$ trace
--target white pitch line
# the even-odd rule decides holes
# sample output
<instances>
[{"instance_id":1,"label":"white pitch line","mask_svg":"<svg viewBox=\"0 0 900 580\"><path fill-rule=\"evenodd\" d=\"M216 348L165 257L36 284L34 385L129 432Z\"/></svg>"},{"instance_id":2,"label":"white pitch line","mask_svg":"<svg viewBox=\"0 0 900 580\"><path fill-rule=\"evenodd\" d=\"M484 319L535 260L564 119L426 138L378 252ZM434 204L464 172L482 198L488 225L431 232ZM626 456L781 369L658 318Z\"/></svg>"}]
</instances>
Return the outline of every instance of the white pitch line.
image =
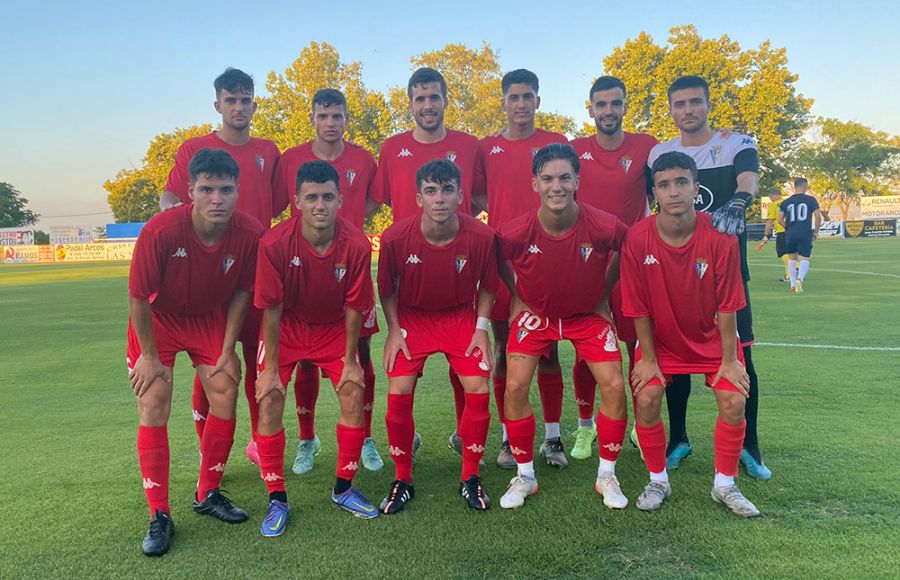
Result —
<instances>
[{"instance_id":1,"label":"white pitch line","mask_svg":"<svg viewBox=\"0 0 900 580\"><path fill-rule=\"evenodd\" d=\"M898 352L900 352L900 347L870 346L861 347L861 346L838 345L818 344L781 343L762 342L754 342L754 346L765 346L778 347L799 348L822 349L862 351Z\"/></svg>"},{"instance_id":2,"label":"white pitch line","mask_svg":"<svg viewBox=\"0 0 900 580\"><path fill-rule=\"evenodd\" d=\"M810 270L821 272L844 273L849 274L874 276L894 278L900 278L900 275L894 274L876 272L836 269L818 268L814 267ZM770 264L754 264L754 266L759 266L779 268L783 269L784 265Z\"/></svg>"}]
</instances>

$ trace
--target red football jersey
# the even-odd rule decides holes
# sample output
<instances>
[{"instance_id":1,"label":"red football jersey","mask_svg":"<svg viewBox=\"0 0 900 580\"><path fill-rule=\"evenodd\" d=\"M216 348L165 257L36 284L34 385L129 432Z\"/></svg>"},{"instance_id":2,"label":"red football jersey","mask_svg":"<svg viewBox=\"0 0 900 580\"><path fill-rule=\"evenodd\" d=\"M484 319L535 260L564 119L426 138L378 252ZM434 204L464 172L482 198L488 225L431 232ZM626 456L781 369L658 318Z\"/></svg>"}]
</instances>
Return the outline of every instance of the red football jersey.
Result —
<instances>
[{"instance_id":1,"label":"red football jersey","mask_svg":"<svg viewBox=\"0 0 900 580\"><path fill-rule=\"evenodd\" d=\"M192 138L183 143L177 151L175 163L169 174L165 189L177 195L184 204L190 203L189 192L189 163L194 154L201 149L205 148L225 150L234 158L240 168L239 183L239 195L237 209L256 218L263 226L268 227L272 219L277 216L287 207L288 199L275 193L272 186L275 171L279 158L279 150L273 141L251 137L248 143L238 146L230 145L223 140L213 131L208 135Z\"/></svg>"},{"instance_id":2,"label":"red football jersey","mask_svg":"<svg viewBox=\"0 0 900 580\"><path fill-rule=\"evenodd\" d=\"M517 277L516 287L518 296L536 315L553 318L566 318L592 312L606 295L605 278L610 256L620 249L627 227L613 215L581 203L577 220L571 231L559 237L550 236L539 223L537 210L516 218L501 228L501 259L511 261Z\"/></svg>"},{"instance_id":3,"label":"red football jersey","mask_svg":"<svg viewBox=\"0 0 900 580\"><path fill-rule=\"evenodd\" d=\"M629 230L621 257L621 278L624 314L630 318L651 317L658 360L666 360L669 373L714 372L719 368L722 358L722 345L716 319L716 312L736 312L745 306L737 237L716 232L707 213L697 213L697 226L689 242L680 248L674 248L661 240L656 227L656 215L644 220Z\"/></svg>"},{"instance_id":4,"label":"red football jersey","mask_svg":"<svg viewBox=\"0 0 900 580\"><path fill-rule=\"evenodd\" d=\"M481 157L484 167L488 200L488 224L496 229L512 219L530 211L535 210L540 206L540 197L532 188L532 160L538 150L551 143L567 143L566 137L560 134L536 129L535 133L527 139L512 141L500 134L489 136L480 141Z\"/></svg>"},{"instance_id":5,"label":"red football jersey","mask_svg":"<svg viewBox=\"0 0 900 580\"><path fill-rule=\"evenodd\" d=\"M333 243L321 257L302 235L302 222L300 218L291 218L281 223L263 235L259 247L254 303L257 308L264 309L282 305L282 314L313 324L333 323L344 319L346 307L362 312L374 304L374 291L371 276L371 247L365 235L346 220L338 218Z\"/></svg>"},{"instance_id":6,"label":"red football jersey","mask_svg":"<svg viewBox=\"0 0 900 580\"><path fill-rule=\"evenodd\" d=\"M257 246L263 228L255 219L238 211L233 216L222 239L212 247L203 246L195 232L191 220L192 203L153 216L142 229L134 249L129 280L129 293L132 298L149 300L155 313L180 315L196 315L209 313L227 306L236 289L253 291Z\"/></svg>"},{"instance_id":7,"label":"red football jersey","mask_svg":"<svg viewBox=\"0 0 900 580\"><path fill-rule=\"evenodd\" d=\"M392 205L394 222L422 213L416 202L416 172L427 162L436 159L446 159L456 164L460 169L463 200L458 212L468 215L472 213L472 196L484 195L484 175L477 139L469 134L448 129L445 138L436 143L421 143L415 140L412 130L384 140L379 158L378 168L372 191L373 200Z\"/></svg>"},{"instance_id":8,"label":"red football jersey","mask_svg":"<svg viewBox=\"0 0 900 580\"><path fill-rule=\"evenodd\" d=\"M479 286L494 294L499 283L496 232L471 216L459 215L460 229L457 236L450 244L435 246L427 242L420 229L421 217L415 216L396 222L385 231L382 237L378 271L378 286L382 299L398 292L398 306L402 308L415 308L434 311L474 304Z\"/></svg>"},{"instance_id":9,"label":"red football jersey","mask_svg":"<svg viewBox=\"0 0 900 580\"><path fill-rule=\"evenodd\" d=\"M359 229L363 229L366 216L366 201L375 176L376 164L373 155L359 145L344 140L344 150L338 158L329 162L336 170L340 178L339 189L344 201L338 215ZM274 188L277 197L290 200L291 216L303 215L295 205L297 172L303 163L320 160L313 151L312 140L304 144L288 149L281 155L275 175Z\"/></svg>"},{"instance_id":10,"label":"red football jersey","mask_svg":"<svg viewBox=\"0 0 900 580\"><path fill-rule=\"evenodd\" d=\"M592 136L575 139L571 143L580 159L580 182L577 194L578 201L594 206L616 216L628 226L632 226L649 214L648 195L653 192L648 183L647 161L650 151L659 142L650 135L625 132L624 142L616 150L606 150L597 143L596 136Z\"/></svg>"}]
</instances>

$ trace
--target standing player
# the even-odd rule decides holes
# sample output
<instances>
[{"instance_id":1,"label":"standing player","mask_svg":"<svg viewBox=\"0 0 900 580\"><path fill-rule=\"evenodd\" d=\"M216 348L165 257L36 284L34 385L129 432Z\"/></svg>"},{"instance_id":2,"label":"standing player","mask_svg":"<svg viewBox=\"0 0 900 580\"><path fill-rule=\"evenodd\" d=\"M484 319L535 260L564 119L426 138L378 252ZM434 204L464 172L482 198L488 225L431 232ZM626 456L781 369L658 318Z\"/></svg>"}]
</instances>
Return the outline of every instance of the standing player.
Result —
<instances>
[{"instance_id":1,"label":"standing player","mask_svg":"<svg viewBox=\"0 0 900 580\"><path fill-rule=\"evenodd\" d=\"M473 214L472 199L484 197L484 175L477 139L469 134L448 129L444 126L444 112L447 105L447 85L441 74L432 68L424 67L416 70L408 81L409 107L416 125L415 129L386 139L382 145L376 178L373 185L372 198L378 203L391 204L394 222L422 213L417 204L417 170L429 160L447 159L458 167L461 175L458 185L462 199L459 210L466 216ZM450 436L449 447L459 453L463 453L458 431L465 401L464 390L460 381L451 368L450 377L456 405L456 431Z\"/></svg>"},{"instance_id":2,"label":"standing player","mask_svg":"<svg viewBox=\"0 0 900 580\"><path fill-rule=\"evenodd\" d=\"M296 204L303 215L290 218L265 234L260 242L255 300L257 307L263 310L262 336L256 397L260 407L259 431L257 435L261 476L269 492L269 508L260 528L263 536L271 537L283 534L289 511L283 476L285 436L282 420L287 384L297 364L304 359L321 368L332 382L340 404L340 414L337 427L338 452L335 484L330 498L335 505L365 519L377 517L378 511L352 484L365 437L363 371L358 361L358 344L364 311L375 301L371 278L371 247L364 233L336 215L342 203L338 172L326 161L311 161L301 165L296 178Z\"/></svg>"},{"instance_id":3,"label":"standing player","mask_svg":"<svg viewBox=\"0 0 900 580\"><path fill-rule=\"evenodd\" d=\"M769 194L770 203L768 206L764 234L762 239L757 246L757 250L761 250L765 245L770 240L774 237L776 242L775 246L777 257L783 262L785 270L784 277L779 279L782 283L790 280L788 264L788 258L785 251L785 243L784 228L778 220L779 207L784 200L781 190L773 189Z\"/></svg>"},{"instance_id":4,"label":"standing player","mask_svg":"<svg viewBox=\"0 0 900 580\"><path fill-rule=\"evenodd\" d=\"M501 107L508 117L505 131L487 137L480 141L481 154L487 186L487 201L476 199L475 204L488 209L488 224L496 230L517 216L537 210L541 202L531 189L531 163L536 152L547 144L568 142L564 135L535 128L535 114L540 105L538 77L532 72L522 68L505 74L501 82L502 94ZM563 378L555 345L548 358L540 358L538 366L538 383L544 415L545 439L539 452L552 465L563 468L568 465L560 435L560 420L563 397ZM500 284L491 317L496 359L493 376L493 387L498 414L503 431L502 446L496 462L501 468L514 469L517 463L510 450L503 412L506 383L506 345L509 333L509 309L510 293Z\"/></svg>"},{"instance_id":5,"label":"standing player","mask_svg":"<svg viewBox=\"0 0 900 580\"><path fill-rule=\"evenodd\" d=\"M149 530L141 546L144 554L155 557L168 552L174 531L168 493L170 458L167 427L172 397L172 370L177 352L186 350L198 372L211 406L200 444L202 455L194 511L231 523L240 523L249 517L218 490L233 442L236 400L242 367L233 350L246 313L253 284L257 241L263 228L252 218L237 211L239 168L233 158L224 151L203 149L194 155L188 166L190 179L189 204L154 216L143 229L137 241L129 279L130 311L127 360L132 388L137 398L139 417L137 445L143 485L152 517Z\"/></svg>"},{"instance_id":6,"label":"standing player","mask_svg":"<svg viewBox=\"0 0 900 580\"><path fill-rule=\"evenodd\" d=\"M692 204L699 191L696 166L692 158L680 152L668 152L657 158L651 168L659 214L636 224L628 233L621 260L624 314L634 319L639 345L631 381L635 403L637 427L650 482L635 503L639 510L656 510L671 493L666 467L665 431L660 415L663 393L669 376L676 373L703 373L716 398L719 413L714 436L715 458L715 478L711 494L714 501L725 505L738 515L749 517L760 515L757 509L735 485L745 431L744 408L750 384L737 341L736 312L745 306L737 240L732 236L717 232L709 215L697 212Z\"/></svg>"},{"instance_id":7,"label":"standing player","mask_svg":"<svg viewBox=\"0 0 900 580\"><path fill-rule=\"evenodd\" d=\"M273 141L250 137L250 125L257 106L254 100L254 83L252 77L238 69L229 68L214 81L216 97L214 107L222 118L222 128L207 135L190 139L180 146L160 201L161 208L165 210L181 203L189 203L189 185L188 164L195 153L202 148L222 149L228 152L240 166L240 196L237 209L253 217L265 227L287 207L288 198L278 196L271 186L280 151ZM256 463L256 448L252 436L255 432L258 408L255 402L255 362L261 313L251 305L240 335L243 357L247 369L244 387L250 410L251 426L251 440L247 446L247 458ZM196 430L201 439L209 406L198 374L194 380L192 403Z\"/></svg>"},{"instance_id":8,"label":"standing player","mask_svg":"<svg viewBox=\"0 0 900 580\"><path fill-rule=\"evenodd\" d=\"M674 81L667 90L670 114L680 132L680 136L657 146L651 151L650 164L665 152L680 151L692 157L697 165L700 185L694 204L697 210L714 214L712 224L721 232L738 236L742 272L747 305L737 313L737 326L751 387L746 406L747 430L741 460L751 477L764 480L771 478L771 472L762 460L757 438L758 382L752 357L751 346L754 340L748 282L750 277L746 256L745 211L758 191L759 163L756 147L752 137L735 133L718 132L709 127L708 118L711 106L707 81L697 76L685 76ZM687 403L691 388L689 375L675 375L666 393L670 427L667 461L669 469L676 469L692 451L686 428Z\"/></svg>"},{"instance_id":9,"label":"standing player","mask_svg":"<svg viewBox=\"0 0 900 580\"><path fill-rule=\"evenodd\" d=\"M459 428L463 448L460 493L472 509L485 510L492 504L479 479L479 463L483 455L490 421L489 402L489 383L491 355L488 333L489 317L497 285L497 245L495 232L473 217L456 212L463 198L459 188L460 170L448 160L434 160L423 165L416 174L417 202L423 213L396 222L383 233L377 282L389 330L384 349L384 364L389 380L389 389L386 422L390 452L395 465L396 478L380 509L387 514L398 513L414 496L412 473L414 442L413 398L417 379L430 355L442 352L461 381L465 392L465 404Z\"/></svg>"},{"instance_id":10,"label":"standing player","mask_svg":"<svg viewBox=\"0 0 900 580\"><path fill-rule=\"evenodd\" d=\"M575 200L579 184L579 161L571 145L551 144L539 150L533 161L533 189L540 194L541 207L506 224L501 231L502 264L501 274L512 295L511 328L507 350L507 388L505 396L505 413L511 449L516 458L518 471L501 500L501 508L516 508L538 489L533 463L534 417L529 400L530 384L540 356L546 356L554 343L567 339L574 344L577 358L586 361L601 391L602 399L597 419L600 458L595 488L609 508L623 508L628 505L615 475L615 463L621 450L627 423L626 401L618 341L608 315L606 283L608 267L625 236L626 226L612 215ZM613 278L619 272L614 266Z\"/></svg>"},{"instance_id":11,"label":"standing player","mask_svg":"<svg viewBox=\"0 0 900 580\"><path fill-rule=\"evenodd\" d=\"M627 112L626 87L620 79L610 76L600 76L590 88L588 111L597 129L596 135L575 139L571 143L581 162L579 194L578 201L608 212L630 227L649 214L648 196L652 195L648 175L647 161L651 150L659 142L653 137L645 134L624 132L622 122ZM572 451L573 458L582 459L591 456L591 445L597 434L593 416L596 388L593 376L585 363L579 360L573 369L574 386L579 409L579 427L575 433L576 441ZM629 359L629 368L633 364L636 336L631 320L623 316L621 310L621 286L612 284L609 298L619 340L625 341Z\"/></svg>"},{"instance_id":12,"label":"standing player","mask_svg":"<svg viewBox=\"0 0 900 580\"><path fill-rule=\"evenodd\" d=\"M371 200L370 192L376 169L374 158L366 149L343 139L348 119L347 103L343 94L335 89L326 88L316 92L312 100L311 121L316 132L316 139L284 151L275 172L274 191L279 198L294 198L297 173L302 164L316 160L328 161L335 169L340 179L339 188L343 202L337 215L362 232L365 218L379 206ZM299 475L310 471L314 465L314 457L319 451L320 443L315 431L315 412L319 389L319 372L316 367L304 361L298 367L295 385L295 400L299 426L300 440L292 471ZM359 349L360 363L365 375L365 415L366 437L362 453L362 463L366 469L377 471L384 465L371 436L371 425L375 391L375 376L371 356L371 336L378 332L377 320L374 303L364 312ZM291 204L291 214L296 217L302 214L296 204Z\"/></svg>"},{"instance_id":13,"label":"standing player","mask_svg":"<svg viewBox=\"0 0 900 580\"><path fill-rule=\"evenodd\" d=\"M792 293L803 293L803 282L809 270L813 242L818 236L818 231L822 222L822 218L818 202L813 196L807 194L808 181L801 177L794 180L794 193L783 202L779 210L778 219L779 224L785 229L785 251L788 257L788 268ZM799 272L797 267L798 255L799 257Z\"/></svg>"}]
</instances>

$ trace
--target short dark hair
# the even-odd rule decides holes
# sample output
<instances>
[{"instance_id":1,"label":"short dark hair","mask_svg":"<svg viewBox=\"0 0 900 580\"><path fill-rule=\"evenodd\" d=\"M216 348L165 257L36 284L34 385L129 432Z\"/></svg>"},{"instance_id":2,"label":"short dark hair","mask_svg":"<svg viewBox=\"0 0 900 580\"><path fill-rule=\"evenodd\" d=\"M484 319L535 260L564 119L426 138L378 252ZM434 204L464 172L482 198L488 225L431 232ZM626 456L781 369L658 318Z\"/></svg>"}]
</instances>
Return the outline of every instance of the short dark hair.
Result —
<instances>
[{"instance_id":1,"label":"short dark hair","mask_svg":"<svg viewBox=\"0 0 900 580\"><path fill-rule=\"evenodd\" d=\"M408 96L411 101L414 85L421 85L431 83L439 83L442 96L445 100L447 96L447 85L441 73L434 69L429 67L421 67L414 72L410 78L408 84Z\"/></svg>"},{"instance_id":2,"label":"short dark hair","mask_svg":"<svg viewBox=\"0 0 900 580\"><path fill-rule=\"evenodd\" d=\"M673 93L680 90L692 88L702 88L708 101L710 95L708 82L704 78L694 75L689 75L680 77L670 84L667 93L667 97L670 102Z\"/></svg>"},{"instance_id":3,"label":"short dark hair","mask_svg":"<svg viewBox=\"0 0 900 580\"><path fill-rule=\"evenodd\" d=\"M655 175L659 172L672 169L684 169L689 170L694 182L698 182L698 173L697 166L693 158L683 152L675 151L671 151L662 154L654 161L651 167L651 180L655 186Z\"/></svg>"},{"instance_id":4,"label":"short dark hair","mask_svg":"<svg viewBox=\"0 0 900 580\"><path fill-rule=\"evenodd\" d=\"M457 165L450 161L445 159L436 159L428 162L419 168L416 173L416 184L417 190L420 190L424 182L438 183L443 186L454 181L459 188L461 179L461 172Z\"/></svg>"},{"instance_id":5,"label":"short dark hair","mask_svg":"<svg viewBox=\"0 0 900 580\"><path fill-rule=\"evenodd\" d=\"M303 183L312 183L323 184L330 181L334 182L337 191L340 192L340 181L338 173L330 163L320 160L316 160L303 163L298 170L295 187L295 191L299 192Z\"/></svg>"},{"instance_id":6,"label":"short dark hair","mask_svg":"<svg viewBox=\"0 0 900 580\"><path fill-rule=\"evenodd\" d=\"M613 76L601 76L595 80L591 87L589 95L589 101L593 101L593 96L596 92L603 91L615 88L619 88L623 91L623 96L627 96L627 91L624 82L618 78Z\"/></svg>"},{"instance_id":7,"label":"short dark hair","mask_svg":"<svg viewBox=\"0 0 900 580\"><path fill-rule=\"evenodd\" d=\"M234 159L227 151L219 149L203 148L196 152L189 162L188 170L190 183L193 185L200 174L205 174L220 177L232 177L237 184L239 177L240 170L237 163Z\"/></svg>"},{"instance_id":8,"label":"short dark hair","mask_svg":"<svg viewBox=\"0 0 900 580\"><path fill-rule=\"evenodd\" d=\"M506 73L502 78L501 83L502 92L505 96L511 85L516 84L528 84L537 94L539 91L539 81L536 74L526 69L517 69Z\"/></svg>"},{"instance_id":9,"label":"short dark hair","mask_svg":"<svg viewBox=\"0 0 900 580\"><path fill-rule=\"evenodd\" d=\"M781 197L783 195L781 190L779 189L772 189L766 194L771 197L773 196L777 196Z\"/></svg>"},{"instance_id":10,"label":"short dark hair","mask_svg":"<svg viewBox=\"0 0 900 580\"><path fill-rule=\"evenodd\" d=\"M347 110L347 102L345 97L341 91L331 88L325 88L317 91L314 95L312 101L312 109L314 110L316 105L327 107L335 105L339 105L344 107L345 111Z\"/></svg>"},{"instance_id":11,"label":"short dark hair","mask_svg":"<svg viewBox=\"0 0 900 580\"><path fill-rule=\"evenodd\" d=\"M252 94L254 93L254 82L252 77L239 69L228 67L222 74L215 79L214 86L217 100L223 89L232 93L242 92Z\"/></svg>"},{"instance_id":12,"label":"short dark hair","mask_svg":"<svg viewBox=\"0 0 900 580\"><path fill-rule=\"evenodd\" d=\"M566 160L570 162L575 173L578 174L580 170L580 161L573 147L568 144L554 143L543 147L533 156L532 169L533 175L537 175L548 162L555 160Z\"/></svg>"},{"instance_id":13,"label":"short dark hair","mask_svg":"<svg viewBox=\"0 0 900 580\"><path fill-rule=\"evenodd\" d=\"M794 186L795 188L808 186L808 182L809 183L807 179L803 177L799 177L794 180Z\"/></svg>"}]
</instances>

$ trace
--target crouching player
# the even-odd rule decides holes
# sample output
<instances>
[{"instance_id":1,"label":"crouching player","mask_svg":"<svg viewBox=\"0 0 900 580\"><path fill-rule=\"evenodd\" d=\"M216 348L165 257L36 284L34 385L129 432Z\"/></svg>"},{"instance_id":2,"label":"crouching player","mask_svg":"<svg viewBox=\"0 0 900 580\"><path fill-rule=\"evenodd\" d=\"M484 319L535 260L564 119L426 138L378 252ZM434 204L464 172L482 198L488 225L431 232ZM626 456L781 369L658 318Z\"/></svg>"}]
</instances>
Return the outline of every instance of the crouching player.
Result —
<instances>
[{"instance_id":1,"label":"crouching player","mask_svg":"<svg viewBox=\"0 0 900 580\"><path fill-rule=\"evenodd\" d=\"M637 360L631 376L632 391L635 400L637 429L650 481L635 503L640 510L656 510L671 493L666 468L666 434L660 415L662 399L671 375L702 373L717 397L718 415L714 433L715 475L711 498L741 516L750 517L760 514L757 508L741 494L735 483L745 432L744 408L750 384L737 341L736 312L745 306L737 238L715 231L709 215L695 211L693 201L698 194L697 168L693 159L680 151L662 154L653 164L651 172L659 213L635 225L628 233L621 260L624 314L634 319L638 340Z\"/></svg>"},{"instance_id":2,"label":"crouching player","mask_svg":"<svg viewBox=\"0 0 900 580\"><path fill-rule=\"evenodd\" d=\"M374 293L370 272L371 248L365 234L336 215L342 202L337 171L326 161L311 161L300 166L296 178L296 202L303 215L290 218L264 234L259 245L255 305L264 311L256 393L260 414L257 442L260 460L260 474L269 492L269 508L260 528L264 537L278 536L283 533L289 512L284 482L285 433L282 421L287 383L299 361L308 361L320 368L332 382L339 401L340 413L336 430L338 447L336 482L331 495L333 504L365 519L377 517L378 512L360 491L352 486L365 436L363 411L364 399L364 379L357 352L363 312L374 304Z\"/></svg>"},{"instance_id":3,"label":"crouching player","mask_svg":"<svg viewBox=\"0 0 900 580\"><path fill-rule=\"evenodd\" d=\"M199 447L202 455L194 511L231 523L245 522L248 513L235 507L218 489L234 441L236 397L242 369L234 348L246 314L253 285L257 243L263 228L254 219L235 210L238 194L239 165L223 150L200 149L189 162L190 203L154 216L141 232L136 245L129 278L130 308L127 360L132 388L137 398L139 417L137 448L143 484L152 519L141 549L147 556L158 556L168 552L174 532L168 494L170 459L167 428L173 390L172 370L177 352L187 351L199 374L211 408Z\"/></svg>"},{"instance_id":4,"label":"crouching player","mask_svg":"<svg viewBox=\"0 0 900 580\"><path fill-rule=\"evenodd\" d=\"M457 212L463 198L460 188L460 169L448 160L433 160L421 167L416 173L417 201L422 213L394 223L382 236L378 276L379 290L389 330L384 349L384 364L389 380L386 424L390 453L395 465L395 480L381 505L384 514L398 513L414 496L412 477L414 436L413 400L417 376L421 374L427 358L432 354L443 353L463 385L465 400L459 431L463 448L460 493L469 506L477 510L487 510L492 504L479 479L479 463L483 455L490 421L489 402L489 383L491 356L487 329L498 282L496 233L475 218Z\"/></svg>"},{"instance_id":5,"label":"crouching player","mask_svg":"<svg viewBox=\"0 0 900 580\"><path fill-rule=\"evenodd\" d=\"M609 508L625 508L629 502L622 493L615 475L615 465L625 436L627 414L619 344L611 323L606 290L618 278L617 254L626 233L626 226L611 214L574 201L579 182L580 162L571 145L551 144L539 150L532 162L532 184L541 201L540 208L506 223L501 230L502 277L513 295L507 352L506 423L511 451L516 459L518 472L501 500L502 508L517 508L538 490L533 463L535 420L529 400L529 388L540 357L548 354L553 344L563 340L570 340L575 347L577 360L586 362L600 389L602 400L597 417L600 462L595 487ZM612 260L611 277L607 281L607 270Z\"/></svg>"}]
</instances>

